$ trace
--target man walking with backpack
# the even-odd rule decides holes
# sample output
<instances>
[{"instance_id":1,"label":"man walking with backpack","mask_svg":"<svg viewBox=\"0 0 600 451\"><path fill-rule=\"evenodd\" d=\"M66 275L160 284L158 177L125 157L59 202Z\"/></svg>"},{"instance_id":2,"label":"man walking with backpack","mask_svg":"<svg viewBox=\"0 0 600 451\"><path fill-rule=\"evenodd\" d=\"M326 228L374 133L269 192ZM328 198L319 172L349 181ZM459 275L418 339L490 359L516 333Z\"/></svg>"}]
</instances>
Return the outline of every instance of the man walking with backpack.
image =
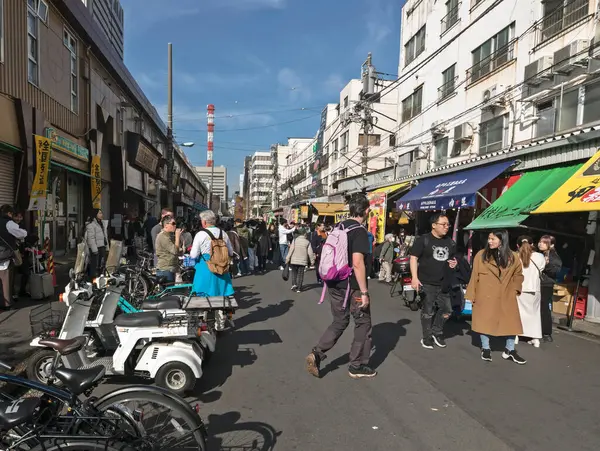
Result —
<instances>
[{"instance_id":1,"label":"man walking with backpack","mask_svg":"<svg viewBox=\"0 0 600 451\"><path fill-rule=\"evenodd\" d=\"M360 194L354 196L349 203L350 219L343 221L329 236L323 246L321 263L318 269L326 285L323 294L328 290L333 321L306 359L308 373L319 378L320 363L327 357L325 353L333 347L349 325L351 316L355 322L354 339L350 351L349 376L356 379L374 377L377 373L368 366L371 348L371 333L372 329L366 269L366 258L370 251L367 232L363 224L369 213L369 202L365 195Z\"/></svg>"}]
</instances>

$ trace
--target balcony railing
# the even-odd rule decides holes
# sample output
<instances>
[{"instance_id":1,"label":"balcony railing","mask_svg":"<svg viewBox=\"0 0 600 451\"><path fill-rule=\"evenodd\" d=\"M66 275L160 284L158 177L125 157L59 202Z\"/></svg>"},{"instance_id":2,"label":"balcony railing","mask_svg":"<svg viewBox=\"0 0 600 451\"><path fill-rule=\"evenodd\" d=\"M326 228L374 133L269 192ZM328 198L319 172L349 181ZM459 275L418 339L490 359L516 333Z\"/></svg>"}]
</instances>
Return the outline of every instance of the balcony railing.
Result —
<instances>
[{"instance_id":1,"label":"balcony railing","mask_svg":"<svg viewBox=\"0 0 600 451\"><path fill-rule=\"evenodd\" d=\"M539 25L538 44L543 42L553 37L572 25L586 18L589 14L589 0L572 0L553 11L551 11L545 16L541 20Z\"/></svg>"},{"instance_id":2,"label":"balcony railing","mask_svg":"<svg viewBox=\"0 0 600 451\"><path fill-rule=\"evenodd\" d=\"M488 56L477 63L467 70L467 84L471 84L491 73L501 66L512 60L514 57L514 48L517 40L514 39Z\"/></svg>"},{"instance_id":3,"label":"balcony railing","mask_svg":"<svg viewBox=\"0 0 600 451\"><path fill-rule=\"evenodd\" d=\"M456 89L456 83L458 79L458 76L456 76L451 79L438 88L438 100L440 101L445 99L454 93Z\"/></svg>"},{"instance_id":4,"label":"balcony railing","mask_svg":"<svg viewBox=\"0 0 600 451\"><path fill-rule=\"evenodd\" d=\"M456 23L458 22L459 18L459 11L461 4L460 2L448 12L448 14L441 19L441 34L443 34L449 29Z\"/></svg>"}]
</instances>

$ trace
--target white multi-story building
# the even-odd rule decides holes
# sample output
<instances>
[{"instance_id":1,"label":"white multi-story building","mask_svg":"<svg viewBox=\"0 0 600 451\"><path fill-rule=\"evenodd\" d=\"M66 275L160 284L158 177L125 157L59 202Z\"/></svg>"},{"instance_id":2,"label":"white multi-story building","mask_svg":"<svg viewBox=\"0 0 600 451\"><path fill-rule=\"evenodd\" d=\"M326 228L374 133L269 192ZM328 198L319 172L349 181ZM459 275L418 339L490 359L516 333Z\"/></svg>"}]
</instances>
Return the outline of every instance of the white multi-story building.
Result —
<instances>
[{"instance_id":1,"label":"white multi-story building","mask_svg":"<svg viewBox=\"0 0 600 451\"><path fill-rule=\"evenodd\" d=\"M273 192L272 207L275 209L284 204L282 200L291 196L291 191L284 188L284 183L287 183L292 176L297 174L303 165L299 164L292 164L290 157L293 155L298 155L300 151L305 151L313 142L314 138L288 138L287 144L276 144L271 147L271 154L273 166L273 178L275 183ZM296 159L296 163L300 160ZM292 184L286 185L292 186Z\"/></svg>"},{"instance_id":2,"label":"white multi-story building","mask_svg":"<svg viewBox=\"0 0 600 451\"><path fill-rule=\"evenodd\" d=\"M97 23L106 36L109 42L121 59L124 59L124 12L119 0L82 0L87 7L96 23Z\"/></svg>"},{"instance_id":3,"label":"white multi-story building","mask_svg":"<svg viewBox=\"0 0 600 451\"><path fill-rule=\"evenodd\" d=\"M228 198L227 175L227 168L224 166L216 166L213 168L206 166L196 166L195 169L200 178L207 187L211 190L213 195L218 196L221 200L225 200ZM212 181L212 187L211 184L211 179Z\"/></svg>"},{"instance_id":4,"label":"white multi-story building","mask_svg":"<svg viewBox=\"0 0 600 451\"><path fill-rule=\"evenodd\" d=\"M413 175L493 155L498 152L577 129L600 119L600 83L596 82L599 65L590 46L596 32L596 0L538 0L527 2L519 0L479 0L461 1L408 0L402 10L398 116L402 119L397 134L398 155L408 155ZM547 162L559 162L557 158L570 159L567 153Z\"/></svg>"},{"instance_id":5,"label":"white multi-story building","mask_svg":"<svg viewBox=\"0 0 600 451\"><path fill-rule=\"evenodd\" d=\"M339 103L329 104L323 109L321 126L314 139L298 141L288 155L285 169L281 177L283 205L289 204L291 199L322 197L352 188L363 188L369 179L362 175L394 165L395 160L391 159L395 148L395 135L393 131L397 126L396 87L386 80L378 82L369 109L374 125L367 135L364 131L362 105L363 81L354 79L350 81L339 93ZM362 176L356 180L352 180L352 186L343 187L340 181L353 176ZM386 95L378 95L385 90ZM319 142L319 134L323 135ZM316 151L320 145L320 152Z\"/></svg>"},{"instance_id":6,"label":"white multi-story building","mask_svg":"<svg viewBox=\"0 0 600 451\"><path fill-rule=\"evenodd\" d=\"M252 155L249 173L249 207L251 210L251 214L259 215L263 212L271 208L271 199L273 195L273 167L270 151L257 151Z\"/></svg>"}]
</instances>

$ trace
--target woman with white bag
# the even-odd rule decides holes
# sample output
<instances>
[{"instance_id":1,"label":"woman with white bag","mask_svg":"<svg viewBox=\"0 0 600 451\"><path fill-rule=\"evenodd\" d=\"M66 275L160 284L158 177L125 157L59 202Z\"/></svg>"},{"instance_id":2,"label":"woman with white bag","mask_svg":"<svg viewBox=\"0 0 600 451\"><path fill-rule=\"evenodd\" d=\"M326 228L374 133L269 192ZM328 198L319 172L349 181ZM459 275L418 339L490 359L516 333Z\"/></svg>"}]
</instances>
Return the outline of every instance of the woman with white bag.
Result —
<instances>
[{"instance_id":1,"label":"woman with white bag","mask_svg":"<svg viewBox=\"0 0 600 451\"><path fill-rule=\"evenodd\" d=\"M520 336L526 338L536 348L540 346L540 340L542 337L542 329L540 316L541 294L541 274L545 267L546 263L544 255L534 250L532 237L522 236L517 239L517 244L520 258L522 263L524 280L522 286L522 293L517 297L523 332ZM519 337L518 335L516 341L518 343Z\"/></svg>"}]
</instances>

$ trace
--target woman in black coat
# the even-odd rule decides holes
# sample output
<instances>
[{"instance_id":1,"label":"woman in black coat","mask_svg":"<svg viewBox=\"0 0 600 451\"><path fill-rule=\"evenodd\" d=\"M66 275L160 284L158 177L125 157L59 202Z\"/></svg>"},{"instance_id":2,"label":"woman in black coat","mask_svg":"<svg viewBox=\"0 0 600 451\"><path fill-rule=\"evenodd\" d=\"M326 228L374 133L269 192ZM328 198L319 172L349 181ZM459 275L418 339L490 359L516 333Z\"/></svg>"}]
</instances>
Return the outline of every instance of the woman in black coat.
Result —
<instances>
[{"instance_id":1,"label":"woman in black coat","mask_svg":"<svg viewBox=\"0 0 600 451\"><path fill-rule=\"evenodd\" d=\"M558 274L562 268L562 261L555 249L556 239L550 235L545 235L540 238L538 245L538 250L543 253L546 258L546 265L541 275L541 300L540 311L543 340L545 342L552 342L552 312L551 307L553 300L553 288Z\"/></svg>"},{"instance_id":2,"label":"woman in black coat","mask_svg":"<svg viewBox=\"0 0 600 451\"><path fill-rule=\"evenodd\" d=\"M259 262L258 271L262 272L266 272L266 266L269 253L272 249L270 236L264 223L260 223L257 227L256 232L256 242L257 240L256 254Z\"/></svg>"}]
</instances>

